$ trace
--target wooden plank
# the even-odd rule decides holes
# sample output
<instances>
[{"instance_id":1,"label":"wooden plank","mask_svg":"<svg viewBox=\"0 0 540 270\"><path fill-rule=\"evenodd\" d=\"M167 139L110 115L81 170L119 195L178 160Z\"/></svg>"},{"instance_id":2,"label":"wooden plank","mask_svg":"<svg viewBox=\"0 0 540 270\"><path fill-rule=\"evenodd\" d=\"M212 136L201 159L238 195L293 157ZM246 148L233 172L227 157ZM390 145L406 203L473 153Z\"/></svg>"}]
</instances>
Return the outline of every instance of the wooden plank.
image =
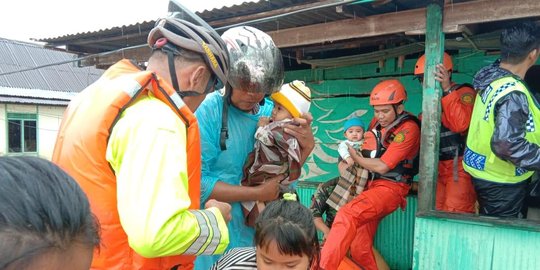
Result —
<instances>
[{"instance_id":1,"label":"wooden plank","mask_svg":"<svg viewBox=\"0 0 540 270\"><path fill-rule=\"evenodd\" d=\"M419 212L425 212L433 209L435 200L435 187L437 182L438 170L439 136L441 116L441 107L440 103L441 95L441 90L440 83L436 82L433 75L436 68L436 64L442 62L442 56L444 52L444 33L442 32L443 10L442 6L436 3L432 3L427 6L426 22L427 22L425 49L426 61L424 76L422 109L423 115L421 133L420 166L419 178L418 207Z\"/></svg>"},{"instance_id":2,"label":"wooden plank","mask_svg":"<svg viewBox=\"0 0 540 270\"><path fill-rule=\"evenodd\" d=\"M425 29L425 15L426 9L422 8L392 13L388 13L361 18L349 19L300 27L290 28L269 32L275 42L280 48L334 42L341 40L385 35ZM520 18L536 17L540 16L540 1L536 0L492 0L488 1L473 1L446 5L443 26L444 31L455 29L456 25L462 25L506 20Z\"/></svg>"},{"instance_id":3,"label":"wooden plank","mask_svg":"<svg viewBox=\"0 0 540 270\"><path fill-rule=\"evenodd\" d=\"M417 43L412 43L401 46L388 49L384 49L367 53L347 56L333 58L319 59L304 60L300 60L301 63L309 64L315 67L332 67L349 66L353 65L369 63L390 59L403 55L407 55L424 51L424 45ZM379 66L380 68L384 67L384 63L382 66L379 62Z\"/></svg>"},{"instance_id":4,"label":"wooden plank","mask_svg":"<svg viewBox=\"0 0 540 270\"><path fill-rule=\"evenodd\" d=\"M127 48L123 50L105 55L104 56L90 57L86 59L80 61L79 66L97 66L100 68L107 68L122 59L129 59L133 61L141 63L147 61L151 53L151 48L147 46L142 45L142 46Z\"/></svg>"}]
</instances>

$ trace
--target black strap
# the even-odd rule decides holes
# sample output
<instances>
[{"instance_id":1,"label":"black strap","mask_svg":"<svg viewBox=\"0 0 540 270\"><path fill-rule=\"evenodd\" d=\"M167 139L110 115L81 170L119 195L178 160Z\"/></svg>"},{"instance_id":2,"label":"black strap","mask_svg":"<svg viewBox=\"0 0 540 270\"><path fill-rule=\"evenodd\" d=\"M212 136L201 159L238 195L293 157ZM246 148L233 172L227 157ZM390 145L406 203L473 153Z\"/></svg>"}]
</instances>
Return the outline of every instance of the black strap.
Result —
<instances>
[{"instance_id":1,"label":"black strap","mask_svg":"<svg viewBox=\"0 0 540 270\"><path fill-rule=\"evenodd\" d=\"M197 96L202 95L201 93L194 91L180 91L178 78L176 74L176 71L174 61L175 54L173 50L164 47L162 50L166 52L168 57L168 63L171 80L174 90L179 94L181 98L188 96ZM210 81L207 83L211 83Z\"/></svg>"},{"instance_id":2,"label":"black strap","mask_svg":"<svg viewBox=\"0 0 540 270\"><path fill-rule=\"evenodd\" d=\"M227 149L226 145L226 141L229 137L228 132L228 111L230 104L230 96L232 93L232 88L228 83L225 87L225 93L223 96L223 102L222 121L222 125L220 133L220 147L222 151L223 151Z\"/></svg>"},{"instance_id":3,"label":"black strap","mask_svg":"<svg viewBox=\"0 0 540 270\"><path fill-rule=\"evenodd\" d=\"M413 159L400 161L396 167L385 174L381 175L377 173L370 172L370 178L373 179L379 178L393 181L397 182L410 183L412 179L417 173L415 166L415 162L418 162L419 152ZM399 126L403 123L410 120L413 121L420 129L421 124L418 118L415 116L406 112L404 112L396 118L396 120L387 126L384 134L378 134L374 132L377 143L377 156L381 156L386 151L385 144L389 144L393 138L392 134L394 129ZM382 127L377 123L374 129L379 132ZM411 163L413 168L404 167L404 165L410 165ZM408 175L411 177L404 177L404 175Z\"/></svg>"},{"instance_id":4,"label":"black strap","mask_svg":"<svg viewBox=\"0 0 540 270\"><path fill-rule=\"evenodd\" d=\"M443 91L443 96L446 96L454 91L459 89L463 87L469 87L473 89L474 89L473 85L472 85L468 83L463 83L461 84L456 84L452 85L448 91L444 92Z\"/></svg>"},{"instance_id":5,"label":"black strap","mask_svg":"<svg viewBox=\"0 0 540 270\"><path fill-rule=\"evenodd\" d=\"M178 79L176 73L175 65L174 60L175 55L174 54L171 50L164 50L167 52L168 58L168 63L171 80L173 87L177 93L181 94L179 87Z\"/></svg>"},{"instance_id":6,"label":"black strap","mask_svg":"<svg viewBox=\"0 0 540 270\"><path fill-rule=\"evenodd\" d=\"M393 129L408 120L410 120L414 122L420 129L421 127L421 123L419 119L415 116L407 112L403 112L402 114L398 116L394 122L390 123L386 128L385 126L385 131L386 132L381 135L381 141L387 144L387 140L391 140L394 138L389 135L392 135ZM379 123L377 123L374 128L378 130L382 128Z\"/></svg>"}]
</instances>

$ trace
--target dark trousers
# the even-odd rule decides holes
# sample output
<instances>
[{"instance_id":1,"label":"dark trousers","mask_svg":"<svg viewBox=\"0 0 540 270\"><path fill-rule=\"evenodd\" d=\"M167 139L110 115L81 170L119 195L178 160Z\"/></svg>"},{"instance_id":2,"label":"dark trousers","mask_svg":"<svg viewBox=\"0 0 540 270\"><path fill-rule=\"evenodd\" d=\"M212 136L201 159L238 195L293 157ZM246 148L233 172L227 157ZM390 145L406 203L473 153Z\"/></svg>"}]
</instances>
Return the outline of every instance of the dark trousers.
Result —
<instances>
[{"instance_id":1,"label":"dark trousers","mask_svg":"<svg viewBox=\"0 0 540 270\"><path fill-rule=\"evenodd\" d=\"M477 195L477 199L480 207L479 211L481 215L500 217L509 217L522 218L526 217L526 208L524 204L528 188L529 179L515 184L503 184L472 177L473 183Z\"/></svg>"}]
</instances>

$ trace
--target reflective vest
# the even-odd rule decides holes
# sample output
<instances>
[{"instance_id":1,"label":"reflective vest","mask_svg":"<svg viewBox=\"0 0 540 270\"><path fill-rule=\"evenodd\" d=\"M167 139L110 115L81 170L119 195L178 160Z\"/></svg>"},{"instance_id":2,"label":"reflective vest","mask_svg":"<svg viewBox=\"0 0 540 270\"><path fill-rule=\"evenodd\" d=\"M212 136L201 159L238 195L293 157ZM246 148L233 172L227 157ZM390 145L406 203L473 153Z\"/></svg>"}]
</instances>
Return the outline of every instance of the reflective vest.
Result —
<instances>
[{"instance_id":1,"label":"reflective vest","mask_svg":"<svg viewBox=\"0 0 540 270\"><path fill-rule=\"evenodd\" d=\"M420 127L421 125L417 117L406 112L398 116L396 120L383 129L378 122L375 124L371 130L367 131L364 137L364 143L361 151L363 156L367 158L379 158L383 155L390 144L394 139L395 135L395 131L399 126L407 121L412 121ZM403 160L394 168L383 175L370 172L370 179L384 179L399 182L409 183L418 172L419 154L417 154L413 159Z\"/></svg>"},{"instance_id":2,"label":"reflective vest","mask_svg":"<svg viewBox=\"0 0 540 270\"><path fill-rule=\"evenodd\" d=\"M464 169L474 177L494 182L511 184L520 182L529 178L534 172L517 167L510 162L502 160L493 153L491 149L491 140L494 130L495 123L494 114L494 109L499 99L514 91L518 91L526 95L529 109L529 113L528 120L524 124L526 127L525 139L532 143L540 144L540 114L539 105L535 98L531 95L525 84L519 78L512 76L506 76L492 82L486 89L479 93L476 99L470 125L463 162Z\"/></svg>"},{"instance_id":3,"label":"reflective vest","mask_svg":"<svg viewBox=\"0 0 540 270\"><path fill-rule=\"evenodd\" d=\"M110 133L124 110L139 97L150 92L157 98L169 106L185 124L187 128L187 163L189 184L188 191L191 202L190 209L200 209L201 154L198 124L194 115L171 86L149 71L143 71L127 60L122 60L108 69L99 80L84 90L73 100L65 111L53 154L52 160L72 176L89 196L90 204L102 227L101 238L106 247L95 252L91 269L170 269L176 265L192 264L195 256L174 256L149 259L141 257L129 247L127 236L120 223L117 205L116 175L105 158Z\"/></svg>"}]
</instances>

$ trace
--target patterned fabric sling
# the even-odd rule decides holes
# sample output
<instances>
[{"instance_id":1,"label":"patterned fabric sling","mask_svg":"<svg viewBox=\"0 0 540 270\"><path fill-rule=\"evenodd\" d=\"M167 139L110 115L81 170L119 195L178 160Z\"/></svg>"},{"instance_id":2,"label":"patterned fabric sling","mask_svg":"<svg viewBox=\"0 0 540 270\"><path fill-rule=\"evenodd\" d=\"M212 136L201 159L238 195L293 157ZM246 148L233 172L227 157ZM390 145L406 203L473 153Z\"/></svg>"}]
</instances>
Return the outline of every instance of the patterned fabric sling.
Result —
<instances>
[{"instance_id":1,"label":"patterned fabric sling","mask_svg":"<svg viewBox=\"0 0 540 270\"><path fill-rule=\"evenodd\" d=\"M337 210L357 196L363 191L367 181L369 177L369 171L363 168L356 163L354 165L341 172L341 174L338 183L326 202L329 206Z\"/></svg>"}]
</instances>

